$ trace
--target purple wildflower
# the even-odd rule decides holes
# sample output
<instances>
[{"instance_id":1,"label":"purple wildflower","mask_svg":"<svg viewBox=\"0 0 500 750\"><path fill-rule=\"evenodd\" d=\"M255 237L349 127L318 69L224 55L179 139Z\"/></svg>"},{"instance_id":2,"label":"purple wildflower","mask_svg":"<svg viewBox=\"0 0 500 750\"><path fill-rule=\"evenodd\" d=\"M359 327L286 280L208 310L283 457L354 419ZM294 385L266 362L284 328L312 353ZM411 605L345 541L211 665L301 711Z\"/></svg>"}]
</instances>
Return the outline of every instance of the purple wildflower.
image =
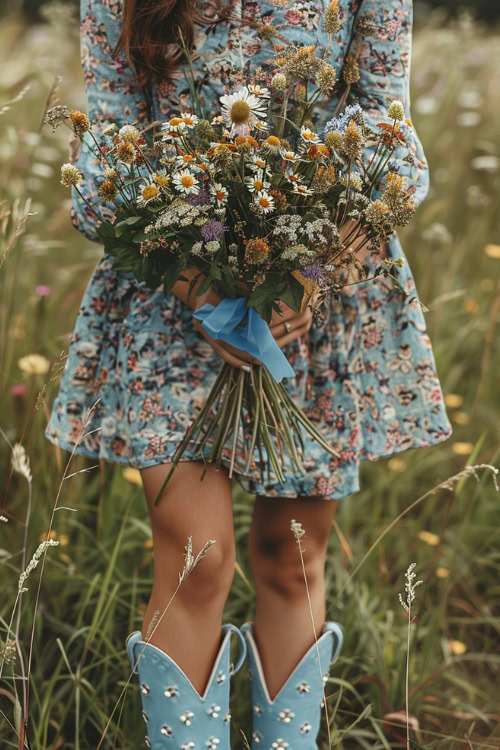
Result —
<instances>
[{"instance_id":1,"label":"purple wildflower","mask_svg":"<svg viewBox=\"0 0 500 750\"><path fill-rule=\"evenodd\" d=\"M323 279L323 270L319 264L312 264L302 268L301 272L304 277L309 278L317 282L321 282Z\"/></svg>"},{"instance_id":2,"label":"purple wildflower","mask_svg":"<svg viewBox=\"0 0 500 750\"><path fill-rule=\"evenodd\" d=\"M185 199L190 205L197 206L207 205L209 202L209 196L206 190L201 189L198 194L191 194Z\"/></svg>"},{"instance_id":3,"label":"purple wildflower","mask_svg":"<svg viewBox=\"0 0 500 750\"><path fill-rule=\"evenodd\" d=\"M364 127L364 116L363 111L358 104L353 104L347 106L343 113L338 117L334 118L326 123L323 134L324 138L328 132L336 130L344 133L351 120L354 120L360 127Z\"/></svg>"},{"instance_id":4,"label":"purple wildflower","mask_svg":"<svg viewBox=\"0 0 500 750\"><path fill-rule=\"evenodd\" d=\"M212 241L220 239L224 231L224 225L219 221L213 219L209 219L201 228L201 234L205 241Z\"/></svg>"}]
</instances>

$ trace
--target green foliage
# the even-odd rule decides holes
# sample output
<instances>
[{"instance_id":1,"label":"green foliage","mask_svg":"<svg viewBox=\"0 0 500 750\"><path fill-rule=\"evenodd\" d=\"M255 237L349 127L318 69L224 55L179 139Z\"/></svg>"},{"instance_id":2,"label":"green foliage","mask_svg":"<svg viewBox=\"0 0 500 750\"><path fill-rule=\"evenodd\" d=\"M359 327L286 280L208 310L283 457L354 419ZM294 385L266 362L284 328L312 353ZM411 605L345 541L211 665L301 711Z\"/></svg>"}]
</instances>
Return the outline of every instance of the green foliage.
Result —
<instances>
[{"instance_id":1,"label":"green foliage","mask_svg":"<svg viewBox=\"0 0 500 750\"><path fill-rule=\"evenodd\" d=\"M361 464L361 491L340 503L327 561L328 616L343 623L346 643L326 687L334 746L340 750L404 748L406 621L398 599L409 563L415 561L424 584L418 589L410 657L410 713L420 732L412 734L413 747L440 750L467 747L466 735L477 750L498 746L499 610L498 497L487 470L423 497L377 544L381 532L417 499L469 463L499 464L498 389L493 378L499 366L494 334L498 308L499 170L494 166L500 140L500 104L491 74L500 66L500 41L463 25L450 30L424 29L416 39L413 56L413 114L430 162L433 189L402 240L422 300L429 309L426 320L454 428L453 436L441 445ZM125 636L141 625L153 574L151 531L142 491L123 468L74 457L66 479L61 479L69 455L49 444L43 434L70 332L86 283L103 249L86 241L70 226L68 193L59 184L58 170L66 149L65 131L39 133L40 115L55 73L65 71L59 98L84 108L76 37L59 23L33 34L13 22L0 26L0 103L16 97L28 81L32 88L0 118L0 258L6 256L0 271L0 389L3 395L0 442L3 498L0 549L0 636L3 644L16 597L25 533L27 562L48 530L56 497L58 506L52 529L59 546L48 548L38 605L36 599L40 565L27 580L18 635L25 668L34 624L30 685L29 740L36 750L95 750L130 672L125 650ZM252 500L235 487L234 509L238 567L224 619L239 624L253 617L254 601L246 543L251 522ZM112 719L102 747L133 750L144 745L138 688L132 681ZM244 669L233 680L233 748L242 747L240 729L249 737L248 681ZM18 714L22 680L12 680L12 666L6 665L1 687L0 708L11 723ZM6 439L25 444L34 478L30 516L27 479L17 473L10 477L10 453ZM18 367L19 358L34 352L58 365L45 374L27 376ZM18 748L13 729L5 719L0 724L1 748ZM41 283L53 288L49 297L35 293ZM24 396L10 389L24 384ZM324 731L319 748L327 749ZM19 655L14 673L21 674ZM355 570L373 544L369 557Z\"/></svg>"}]
</instances>

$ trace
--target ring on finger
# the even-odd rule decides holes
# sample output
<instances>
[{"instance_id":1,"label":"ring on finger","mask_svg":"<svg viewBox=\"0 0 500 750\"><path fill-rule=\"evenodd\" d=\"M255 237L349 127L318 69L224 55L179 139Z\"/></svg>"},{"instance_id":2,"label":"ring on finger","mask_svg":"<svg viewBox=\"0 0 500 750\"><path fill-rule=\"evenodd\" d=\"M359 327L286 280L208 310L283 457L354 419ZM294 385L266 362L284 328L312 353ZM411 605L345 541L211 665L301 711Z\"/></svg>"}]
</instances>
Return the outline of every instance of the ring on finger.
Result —
<instances>
[{"instance_id":1,"label":"ring on finger","mask_svg":"<svg viewBox=\"0 0 500 750\"><path fill-rule=\"evenodd\" d=\"M284 321L284 325L287 333L290 333L292 330L292 328L288 321Z\"/></svg>"}]
</instances>

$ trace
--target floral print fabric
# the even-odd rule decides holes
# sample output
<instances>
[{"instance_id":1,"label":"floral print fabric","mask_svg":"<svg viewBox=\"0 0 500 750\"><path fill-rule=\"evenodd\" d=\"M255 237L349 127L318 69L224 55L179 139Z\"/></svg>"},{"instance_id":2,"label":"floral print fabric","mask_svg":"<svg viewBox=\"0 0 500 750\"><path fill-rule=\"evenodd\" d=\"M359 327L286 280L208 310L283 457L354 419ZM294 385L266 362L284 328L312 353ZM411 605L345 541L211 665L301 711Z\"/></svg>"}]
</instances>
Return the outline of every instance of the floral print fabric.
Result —
<instances>
[{"instance_id":1,"label":"floral print fabric","mask_svg":"<svg viewBox=\"0 0 500 750\"><path fill-rule=\"evenodd\" d=\"M315 444L307 443L304 474L296 475L288 465L286 485L277 484L271 475L264 483L257 475L239 476L251 492L269 496L322 496L336 500L359 490L359 462L441 442L452 435L432 350L410 267L405 262L398 277L410 296L406 297L383 277L348 288L327 307L325 322L285 349L297 377L285 381L286 387L341 456L335 459ZM175 297L137 283L132 274L113 271L111 257L103 255L88 284L72 334L67 362L46 432L47 438L72 451L90 407L95 406L76 452L141 468L170 460L190 420L203 403L222 362L193 326L191 311ZM219 96L233 90L251 73L264 86L272 74L264 65L271 49L252 26L237 21L243 16L271 24L294 43L326 45L327 36L322 29L322 0L255 2L234 3L231 22L210 23L210 6L200 6L208 25L197 28L195 70L207 106L217 110ZM374 124L379 121L390 99L402 99L410 116L408 90L412 13L411 0L340 0L342 27L329 53L339 75L349 48L357 53L361 78L352 91ZM82 0L81 15L82 58L91 118L96 124L144 122L190 108L190 92L181 68L175 81L155 86L149 96L135 85L132 71L123 59L113 60L112 51L119 36L121 5L117 0ZM419 203L428 190L428 166L419 139L412 130L412 159L405 172ZM91 240L96 240L94 217L83 201L74 195L73 224ZM77 164L85 176L84 191L92 201L92 181L99 169L85 148ZM386 245L387 256L406 259L396 236ZM334 114L335 100L320 113L319 128ZM188 448L184 460L194 457Z\"/></svg>"}]
</instances>

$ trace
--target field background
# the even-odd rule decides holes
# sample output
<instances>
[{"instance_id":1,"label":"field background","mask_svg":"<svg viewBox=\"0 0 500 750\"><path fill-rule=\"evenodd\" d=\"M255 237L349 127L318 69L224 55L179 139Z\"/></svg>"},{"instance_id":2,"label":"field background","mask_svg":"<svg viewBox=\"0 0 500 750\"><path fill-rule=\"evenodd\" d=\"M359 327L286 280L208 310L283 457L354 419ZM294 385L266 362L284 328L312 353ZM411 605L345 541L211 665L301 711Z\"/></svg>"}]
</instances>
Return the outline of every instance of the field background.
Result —
<instances>
[{"instance_id":1,"label":"field background","mask_svg":"<svg viewBox=\"0 0 500 750\"><path fill-rule=\"evenodd\" d=\"M499 495L488 467L439 487L469 465L499 465L499 349L495 331L499 308L500 223L498 210L500 191L500 39L491 26L460 13L446 20L447 12L420 5L412 65L412 114L430 162L432 191L402 239L422 300L429 309L426 318L455 434L444 444L362 464L362 490L340 505L328 560L329 616L343 623L347 640L327 687L333 746L346 750L404 747L406 619L398 600L408 565L414 561L424 584L417 589L409 674L413 735L424 748L499 748L500 612ZM59 100L75 108L86 108L78 57L77 24L68 7L51 7L37 21L12 11L0 21L0 287L1 496L0 549L0 650L17 600L15 622L21 647L15 665L6 662L0 688L0 739L2 748L15 748L24 673L30 677L29 746L35 750L95 750L129 673L124 647L126 635L139 626L152 581L152 545L146 509L136 472L75 457L63 479L67 456L53 447L43 435L68 338L88 279L102 251L70 227L68 194L58 181L59 164L66 159L67 143L62 127L55 135L39 125L47 97L56 80ZM252 617L253 595L244 542L250 522L251 498L235 493L238 568L225 618L239 624ZM131 682L100 746L131 750L144 745L136 683ZM234 747L243 747L240 730L249 735L247 685L243 670L237 677L238 700L233 702ZM59 542L26 581L28 591L17 601L18 577L51 527L51 537ZM22 440L34 478L11 472L11 446ZM20 357L40 355L30 375Z\"/></svg>"}]
</instances>

